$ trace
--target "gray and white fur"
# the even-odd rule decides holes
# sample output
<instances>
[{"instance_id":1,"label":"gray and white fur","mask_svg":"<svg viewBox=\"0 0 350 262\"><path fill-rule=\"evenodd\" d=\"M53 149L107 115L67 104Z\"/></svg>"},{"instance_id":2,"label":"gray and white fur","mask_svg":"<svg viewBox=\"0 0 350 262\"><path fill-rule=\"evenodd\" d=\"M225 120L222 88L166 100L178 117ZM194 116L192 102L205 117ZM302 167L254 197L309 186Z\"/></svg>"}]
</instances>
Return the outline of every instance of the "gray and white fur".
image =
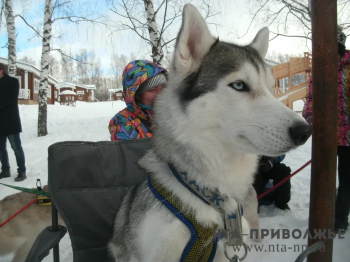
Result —
<instances>
[{"instance_id":1,"label":"gray and white fur","mask_svg":"<svg viewBox=\"0 0 350 262\"><path fill-rule=\"evenodd\" d=\"M214 223L223 228L223 219L219 213L196 197L177 181L166 164L171 162L178 170L187 172L190 179L195 180L200 186L219 190L220 194L230 196L224 207L228 214L236 211L237 206L232 197L236 198L244 207L243 230L247 234L248 228L247 220L252 228L259 228L256 194L252 187L253 177L257 163L257 155L279 156L306 142L312 131L302 118L275 98L272 93L274 81L271 71L263 60L267 52L269 40L269 32L267 28L261 29L249 46L241 46L215 39L210 33L204 20L194 6L188 4L184 7L182 25L178 35L167 87L158 98L155 107L153 148L140 161L141 166L156 177L166 188L178 197L186 208L194 214L199 223L206 225ZM190 238L190 230L153 196L145 181L128 192L116 217L113 236L109 244L109 250L116 261L131 262L138 261L146 262L179 261L182 253ZM228 261L224 254L223 241L219 241L214 262Z\"/></svg>"}]
</instances>

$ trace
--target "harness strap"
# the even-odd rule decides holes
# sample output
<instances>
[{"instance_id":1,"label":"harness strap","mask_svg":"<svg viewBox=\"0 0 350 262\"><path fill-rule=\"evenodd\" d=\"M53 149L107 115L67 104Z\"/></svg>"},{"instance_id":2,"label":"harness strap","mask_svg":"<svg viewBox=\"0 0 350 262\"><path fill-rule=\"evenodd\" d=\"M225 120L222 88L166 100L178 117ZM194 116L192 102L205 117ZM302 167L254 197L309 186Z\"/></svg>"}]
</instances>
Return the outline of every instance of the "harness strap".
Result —
<instances>
[{"instance_id":1,"label":"harness strap","mask_svg":"<svg viewBox=\"0 0 350 262\"><path fill-rule=\"evenodd\" d=\"M180 199L170 192L157 181L151 174L147 179L149 188L156 198L170 211L182 222L187 226L191 233L191 238L185 248L181 256L180 262L212 262L214 259L216 251L218 239L213 240L213 231L217 229L217 225L213 225L210 227L205 227L197 222L192 213L187 210L183 207Z\"/></svg>"}]
</instances>

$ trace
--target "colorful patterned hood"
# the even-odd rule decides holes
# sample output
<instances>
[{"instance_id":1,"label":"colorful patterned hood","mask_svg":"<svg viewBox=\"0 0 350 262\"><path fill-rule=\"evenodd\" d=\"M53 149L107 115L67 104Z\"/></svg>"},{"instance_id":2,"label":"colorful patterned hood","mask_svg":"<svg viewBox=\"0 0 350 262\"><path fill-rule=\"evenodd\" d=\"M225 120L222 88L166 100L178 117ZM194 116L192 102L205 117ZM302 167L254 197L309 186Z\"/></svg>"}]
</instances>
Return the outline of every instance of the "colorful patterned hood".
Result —
<instances>
[{"instance_id":1,"label":"colorful patterned hood","mask_svg":"<svg viewBox=\"0 0 350 262\"><path fill-rule=\"evenodd\" d=\"M135 100L135 94L141 84L150 78L160 73L166 73L165 69L154 63L146 60L137 60L128 64L125 68L123 72L122 85L123 83L123 94L127 107L118 113L111 119L108 127L111 134L111 140L116 141L122 139L128 139L152 137L152 132L150 128L152 120L152 108L146 106L141 104L137 104Z\"/></svg>"},{"instance_id":2,"label":"colorful patterned hood","mask_svg":"<svg viewBox=\"0 0 350 262\"><path fill-rule=\"evenodd\" d=\"M146 60L135 60L137 61L130 62L125 68L123 72L123 77L122 81L123 85L123 93L126 104L128 109L140 118L145 121L150 122L152 113L150 108L141 108L141 106L136 103L135 98L135 94L141 84L146 81L150 78L162 72L165 72L165 69L154 63Z\"/></svg>"}]
</instances>

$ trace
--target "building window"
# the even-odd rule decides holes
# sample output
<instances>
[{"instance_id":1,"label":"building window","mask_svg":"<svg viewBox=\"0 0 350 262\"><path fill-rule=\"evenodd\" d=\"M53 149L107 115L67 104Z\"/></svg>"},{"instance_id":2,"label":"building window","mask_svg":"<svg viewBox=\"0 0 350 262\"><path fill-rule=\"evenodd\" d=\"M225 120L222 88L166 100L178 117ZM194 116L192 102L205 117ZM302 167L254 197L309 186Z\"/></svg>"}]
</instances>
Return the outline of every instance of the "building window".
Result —
<instances>
[{"instance_id":1,"label":"building window","mask_svg":"<svg viewBox=\"0 0 350 262\"><path fill-rule=\"evenodd\" d=\"M72 101L74 101L74 96L72 96Z\"/></svg>"},{"instance_id":2,"label":"building window","mask_svg":"<svg viewBox=\"0 0 350 262\"><path fill-rule=\"evenodd\" d=\"M34 79L34 93L38 93L39 91L39 89L40 81L36 79Z\"/></svg>"},{"instance_id":3,"label":"building window","mask_svg":"<svg viewBox=\"0 0 350 262\"><path fill-rule=\"evenodd\" d=\"M54 98L57 98L57 91L54 91Z\"/></svg>"},{"instance_id":4,"label":"building window","mask_svg":"<svg viewBox=\"0 0 350 262\"><path fill-rule=\"evenodd\" d=\"M122 93L117 93L117 95L116 93L117 97L122 97Z\"/></svg>"},{"instance_id":5,"label":"building window","mask_svg":"<svg viewBox=\"0 0 350 262\"><path fill-rule=\"evenodd\" d=\"M48 85L47 92L47 97L51 98L51 87L52 86Z\"/></svg>"},{"instance_id":6,"label":"building window","mask_svg":"<svg viewBox=\"0 0 350 262\"><path fill-rule=\"evenodd\" d=\"M16 76L17 80L18 78L19 84L19 88L21 88L21 76Z\"/></svg>"},{"instance_id":7,"label":"building window","mask_svg":"<svg viewBox=\"0 0 350 262\"><path fill-rule=\"evenodd\" d=\"M77 95L84 95L84 90L80 91L77 91Z\"/></svg>"}]
</instances>

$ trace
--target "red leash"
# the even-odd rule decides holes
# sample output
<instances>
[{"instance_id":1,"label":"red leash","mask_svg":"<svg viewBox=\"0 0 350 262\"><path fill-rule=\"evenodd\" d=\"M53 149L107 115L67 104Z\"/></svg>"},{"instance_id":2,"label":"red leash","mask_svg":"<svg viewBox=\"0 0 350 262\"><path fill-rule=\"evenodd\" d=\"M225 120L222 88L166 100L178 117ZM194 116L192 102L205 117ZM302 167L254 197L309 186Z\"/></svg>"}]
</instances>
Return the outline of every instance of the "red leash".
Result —
<instances>
[{"instance_id":1,"label":"red leash","mask_svg":"<svg viewBox=\"0 0 350 262\"><path fill-rule=\"evenodd\" d=\"M282 180L274 186L269 189L260 195L259 194L258 199L262 198L263 197L270 192L284 183L288 180L293 176L303 169L311 163L311 160L309 160L309 161L293 173Z\"/></svg>"},{"instance_id":2,"label":"red leash","mask_svg":"<svg viewBox=\"0 0 350 262\"><path fill-rule=\"evenodd\" d=\"M36 197L35 199L30 202L30 203L26 205L21 209L18 211L8 219L2 223L0 224L0 228L1 228L5 225L15 217L31 205L37 202L38 200Z\"/></svg>"},{"instance_id":3,"label":"red leash","mask_svg":"<svg viewBox=\"0 0 350 262\"><path fill-rule=\"evenodd\" d=\"M312 162L311 161L310 159L309 161L293 173L287 177L285 178L277 184L266 191L260 195L259 195L257 199L259 200L260 199L270 192L278 187L284 183L288 180L293 176L303 169ZM338 137L338 139L343 138L341 137L345 136L346 132L350 130L350 126L349 125Z\"/></svg>"}]
</instances>

